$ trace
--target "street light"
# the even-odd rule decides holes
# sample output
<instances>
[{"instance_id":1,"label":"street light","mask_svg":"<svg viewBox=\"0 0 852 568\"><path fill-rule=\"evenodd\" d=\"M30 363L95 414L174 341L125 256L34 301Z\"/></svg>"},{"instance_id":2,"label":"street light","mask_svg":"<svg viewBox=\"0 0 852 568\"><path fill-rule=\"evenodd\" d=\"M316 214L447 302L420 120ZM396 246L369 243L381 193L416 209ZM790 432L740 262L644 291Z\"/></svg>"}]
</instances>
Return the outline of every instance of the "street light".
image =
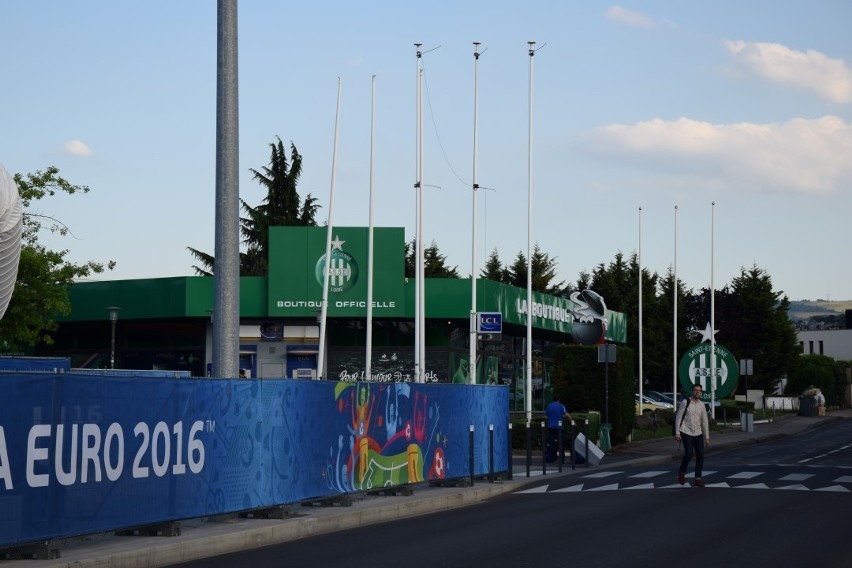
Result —
<instances>
[{"instance_id":1,"label":"street light","mask_svg":"<svg viewBox=\"0 0 852 568\"><path fill-rule=\"evenodd\" d=\"M109 318L111 326L111 337L110 360L110 369L115 369L115 335L116 325L118 317L118 313L122 308L115 306L111 306L106 308L109 312Z\"/></svg>"}]
</instances>

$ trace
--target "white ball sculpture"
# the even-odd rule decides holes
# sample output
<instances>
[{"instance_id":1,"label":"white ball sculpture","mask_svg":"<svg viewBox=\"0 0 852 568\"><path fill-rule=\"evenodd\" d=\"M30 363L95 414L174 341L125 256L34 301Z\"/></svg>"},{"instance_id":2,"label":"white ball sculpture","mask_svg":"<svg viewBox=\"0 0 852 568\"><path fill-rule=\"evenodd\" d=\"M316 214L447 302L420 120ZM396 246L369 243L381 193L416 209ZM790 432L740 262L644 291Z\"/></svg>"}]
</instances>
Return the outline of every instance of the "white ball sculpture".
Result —
<instances>
[{"instance_id":1,"label":"white ball sculpture","mask_svg":"<svg viewBox=\"0 0 852 568\"><path fill-rule=\"evenodd\" d=\"M17 278L21 247L23 213L21 200L16 183L0 163L0 320L4 316L9 304Z\"/></svg>"}]
</instances>

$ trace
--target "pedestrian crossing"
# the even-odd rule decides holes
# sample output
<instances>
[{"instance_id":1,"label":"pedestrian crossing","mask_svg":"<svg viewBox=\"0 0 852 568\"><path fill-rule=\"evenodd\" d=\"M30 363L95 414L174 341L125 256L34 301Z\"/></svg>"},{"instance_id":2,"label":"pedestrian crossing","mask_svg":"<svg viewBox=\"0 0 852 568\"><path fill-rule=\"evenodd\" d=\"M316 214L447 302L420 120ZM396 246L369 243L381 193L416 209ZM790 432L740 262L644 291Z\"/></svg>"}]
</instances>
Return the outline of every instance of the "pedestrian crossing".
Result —
<instances>
[{"instance_id":1,"label":"pedestrian crossing","mask_svg":"<svg viewBox=\"0 0 852 568\"><path fill-rule=\"evenodd\" d=\"M808 491L838 493L852 493L852 475L844 474L836 468L817 468L812 470L790 471L785 468L771 467L767 469L758 468L719 470L704 470L702 478L707 489L734 489ZM629 490L672 489L686 489L694 487L694 473L686 474L686 484L680 485L676 479L676 472L672 469L656 470L611 470L582 473L569 478L561 476L558 484L550 483L515 492L519 495L528 494L594 492ZM539 470L537 477L543 476Z\"/></svg>"}]
</instances>

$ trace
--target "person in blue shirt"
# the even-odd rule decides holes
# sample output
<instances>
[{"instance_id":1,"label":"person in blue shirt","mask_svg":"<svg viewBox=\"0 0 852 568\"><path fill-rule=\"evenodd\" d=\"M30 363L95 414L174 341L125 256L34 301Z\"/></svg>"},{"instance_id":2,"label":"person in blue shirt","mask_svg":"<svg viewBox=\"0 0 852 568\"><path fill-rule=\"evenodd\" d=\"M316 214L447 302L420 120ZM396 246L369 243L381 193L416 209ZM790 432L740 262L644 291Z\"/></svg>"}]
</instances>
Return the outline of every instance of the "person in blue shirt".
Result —
<instances>
[{"instance_id":1,"label":"person in blue shirt","mask_svg":"<svg viewBox=\"0 0 852 568\"><path fill-rule=\"evenodd\" d=\"M547 431L548 435L545 449L546 453L545 459L549 462L555 462L559 456L560 452L559 443L559 422L562 421L563 429L570 423L571 417L566 408L560 401L560 397L556 394L553 401L546 407L545 412L547 419ZM564 448L561 456L564 461Z\"/></svg>"}]
</instances>

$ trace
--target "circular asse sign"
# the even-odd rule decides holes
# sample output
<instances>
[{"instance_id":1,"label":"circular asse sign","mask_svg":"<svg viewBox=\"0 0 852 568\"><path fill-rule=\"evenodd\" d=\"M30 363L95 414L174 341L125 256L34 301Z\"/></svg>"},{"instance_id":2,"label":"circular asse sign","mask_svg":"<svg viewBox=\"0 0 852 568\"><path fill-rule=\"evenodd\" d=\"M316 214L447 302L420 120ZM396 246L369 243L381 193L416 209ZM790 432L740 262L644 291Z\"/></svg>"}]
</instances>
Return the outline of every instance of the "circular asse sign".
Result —
<instances>
[{"instance_id":1,"label":"circular asse sign","mask_svg":"<svg viewBox=\"0 0 852 568\"><path fill-rule=\"evenodd\" d=\"M332 293L340 293L348 291L354 286L358 279L359 272L358 265L354 258L348 253L339 249L333 249L331 252L331 261L328 265L329 283L329 291ZM320 286L324 286L324 281L326 266L326 256L324 255L318 259L315 268L315 277Z\"/></svg>"},{"instance_id":2,"label":"circular asse sign","mask_svg":"<svg viewBox=\"0 0 852 568\"><path fill-rule=\"evenodd\" d=\"M691 391L693 385L697 383L701 385L703 390L702 400L710 400L711 378L713 374L711 370L711 343L702 343L689 349L684 355L679 364L678 375L681 385L686 392ZM715 360L717 381L715 393L715 399L725 398L735 390L738 382L739 374L738 362L730 352L719 344L715 344Z\"/></svg>"}]
</instances>

